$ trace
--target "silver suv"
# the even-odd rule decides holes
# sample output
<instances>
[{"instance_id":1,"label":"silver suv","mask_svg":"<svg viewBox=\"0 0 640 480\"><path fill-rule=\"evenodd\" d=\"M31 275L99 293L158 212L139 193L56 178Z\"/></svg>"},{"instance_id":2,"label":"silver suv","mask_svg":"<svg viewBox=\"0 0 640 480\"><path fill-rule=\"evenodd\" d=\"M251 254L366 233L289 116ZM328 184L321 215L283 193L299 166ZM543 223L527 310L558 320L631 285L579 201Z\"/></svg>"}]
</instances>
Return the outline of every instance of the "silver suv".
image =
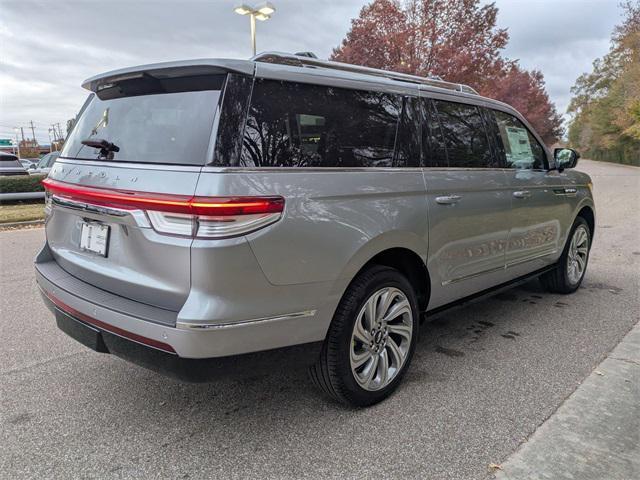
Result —
<instances>
[{"instance_id":1,"label":"silver suv","mask_svg":"<svg viewBox=\"0 0 640 480\"><path fill-rule=\"evenodd\" d=\"M37 281L60 329L89 347L189 381L203 381L232 371L305 367L319 388L341 402L364 407L384 399L397 387L410 364L421 321L439 311L538 275L549 291L568 294L578 289L586 270L595 224L590 177L572 170L579 156L571 149L558 149L553 155L523 117L510 106L482 97L465 85L279 53L266 53L249 60L199 60L148 65L111 72L88 79L83 86L91 92L46 184L46 244L36 260Z\"/></svg>"}]
</instances>

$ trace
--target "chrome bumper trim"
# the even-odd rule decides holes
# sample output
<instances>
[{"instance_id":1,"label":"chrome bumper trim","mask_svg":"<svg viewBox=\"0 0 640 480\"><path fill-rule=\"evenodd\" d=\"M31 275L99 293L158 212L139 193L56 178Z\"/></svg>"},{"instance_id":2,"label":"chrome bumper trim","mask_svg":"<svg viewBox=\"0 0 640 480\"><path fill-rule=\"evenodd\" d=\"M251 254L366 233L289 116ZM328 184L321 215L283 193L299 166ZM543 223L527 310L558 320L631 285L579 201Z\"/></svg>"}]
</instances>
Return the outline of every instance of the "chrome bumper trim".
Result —
<instances>
[{"instance_id":1,"label":"chrome bumper trim","mask_svg":"<svg viewBox=\"0 0 640 480\"><path fill-rule=\"evenodd\" d=\"M178 321L175 328L183 330L194 330L198 331L203 330L228 329L256 324L261 324L269 322L282 321L315 316L317 310L308 310L289 314L239 321L235 322L217 323L208 324L200 323L182 322Z\"/></svg>"}]
</instances>

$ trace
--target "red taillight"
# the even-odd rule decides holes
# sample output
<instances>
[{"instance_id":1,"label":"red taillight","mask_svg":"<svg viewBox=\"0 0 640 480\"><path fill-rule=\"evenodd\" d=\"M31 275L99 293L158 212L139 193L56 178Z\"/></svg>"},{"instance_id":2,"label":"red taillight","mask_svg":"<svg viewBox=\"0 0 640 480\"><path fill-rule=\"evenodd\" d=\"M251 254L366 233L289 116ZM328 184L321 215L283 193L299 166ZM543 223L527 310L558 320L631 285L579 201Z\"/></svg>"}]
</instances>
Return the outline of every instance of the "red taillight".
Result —
<instances>
[{"instance_id":1,"label":"red taillight","mask_svg":"<svg viewBox=\"0 0 640 480\"><path fill-rule=\"evenodd\" d=\"M163 342L148 338L106 323L89 316L67 305L59 299L50 293L43 290L45 294L57 308L74 318L89 324L100 329L119 336L172 354L176 353L172 346Z\"/></svg>"},{"instance_id":2,"label":"red taillight","mask_svg":"<svg viewBox=\"0 0 640 480\"><path fill-rule=\"evenodd\" d=\"M279 196L253 196L205 197L142 192L90 187L77 185L46 178L42 182L47 192L60 197L101 206L130 210L142 210L146 211L155 230L164 233L189 236L196 230L196 236L207 238L217 238L245 234L267 225L279 219L284 209L284 198Z\"/></svg>"},{"instance_id":3,"label":"red taillight","mask_svg":"<svg viewBox=\"0 0 640 480\"><path fill-rule=\"evenodd\" d=\"M50 193L74 200L87 202L92 204L129 209L153 210L157 211L196 215L225 216L245 215L267 213L278 213L284 210L284 198L279 196L251 197L203 197L106 189L75 185L46 178L42 182L46 190Z\"/></svg>"}]
</instances>

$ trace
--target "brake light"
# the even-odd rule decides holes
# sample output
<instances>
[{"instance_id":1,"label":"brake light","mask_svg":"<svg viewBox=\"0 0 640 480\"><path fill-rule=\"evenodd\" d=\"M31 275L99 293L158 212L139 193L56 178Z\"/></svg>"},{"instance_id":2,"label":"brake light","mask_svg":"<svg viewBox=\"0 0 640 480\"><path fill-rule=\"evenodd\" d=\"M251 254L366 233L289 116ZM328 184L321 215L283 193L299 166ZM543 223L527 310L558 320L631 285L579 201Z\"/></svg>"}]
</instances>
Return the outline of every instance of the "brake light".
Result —
<instances>
[{"instance_id":1,"label":"brake light","mask_svg":"<svg viewBox=\"0 0 640 480\"><path fill-rule=\"evenodd\" d=\"M246 234L275 222L280 218L284 209L284 198L280 196L251 196L205 197L107 189L75 185L47 178L41 181L48 194L93 205L130 210L141 210L145 211L154 229L160 233L207 238L221 238Z\"/></svg>"}]
</instances>

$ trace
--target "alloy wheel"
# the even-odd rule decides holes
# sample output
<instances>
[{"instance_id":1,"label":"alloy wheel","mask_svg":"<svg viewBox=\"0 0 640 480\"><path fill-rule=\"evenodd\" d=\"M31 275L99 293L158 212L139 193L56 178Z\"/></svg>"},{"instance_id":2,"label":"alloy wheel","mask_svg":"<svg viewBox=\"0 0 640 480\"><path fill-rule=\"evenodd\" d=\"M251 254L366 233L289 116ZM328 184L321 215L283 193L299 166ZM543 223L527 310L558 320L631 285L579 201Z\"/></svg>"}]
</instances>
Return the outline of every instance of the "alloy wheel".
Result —
<instances>
[{"instance_id":1,"label":"alloy wheel","mask_svg":"<svg viewBox=\"0 0 640 480\"><path fill-rule=\"evenodd\" d=\"M413 315L410 302L405 294L396 287L385 287L372 294L365 302L356 319L352 334L350 348L350 362L352 373L359 386L368 391L380 390L390 384L403 367L410 349L413 332Z\"/></svg>"},{"instance_id":2,"label":"alloy wheel","mask_svg":"<svg viewBox=\"0 0 640 480\"><path fill-rule=\"evenodd\" d=\"M579 225L575 230L568 250L567 267L567 276L570 282L574 285L579 282L586 268L589 248L589 236L587 230L583 225Z\"/></svg>"}]
</instances>

